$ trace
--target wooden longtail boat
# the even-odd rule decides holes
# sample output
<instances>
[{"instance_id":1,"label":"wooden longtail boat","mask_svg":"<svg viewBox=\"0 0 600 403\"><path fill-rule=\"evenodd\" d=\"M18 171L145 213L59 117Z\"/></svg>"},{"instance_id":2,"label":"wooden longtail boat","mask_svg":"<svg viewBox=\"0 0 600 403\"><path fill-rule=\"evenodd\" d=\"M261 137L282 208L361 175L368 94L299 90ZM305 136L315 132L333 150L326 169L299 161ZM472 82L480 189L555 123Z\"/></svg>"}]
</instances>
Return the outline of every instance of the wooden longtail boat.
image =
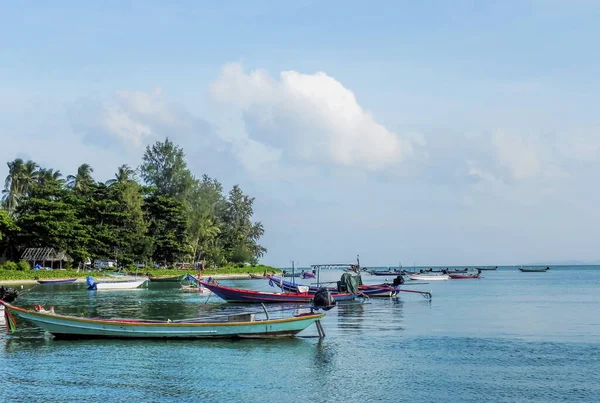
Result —
<instances>
[{"instance_id":1,"label":"wooden longtail boat","mask_svg":"<svg viewBox=\"0 0 600 403\"><path fill-rule=\"evenodd\" d=\"M468 274L462 274L452 273L448 273L448 275L450 278L451 279L476 279L480 278L481 272L476 272L478 273Z\"/></svg>"},{"instance_id":2,"label":"wooden longtail boat","mask_svg":"<svg viewBox=\"0 0 600 403\"><path fill-rule=\"evenodd\" d=\"M167 277L149 277L150 282L174 282L178 283L187 279L188 275L187 274L183 274L183 275Z\"/></svg>"},{"instance_id":3,"label":"wooden longtail boat","mask_svg":"<svg viewBox=\"0 0 600 403\"><path fill-rule=\"evenodd\" d=\"M284 293L266 292L241 289L223 286L213 283L203 282L199 282L205 287L224 300L228 302L259 303L310 303L314 295L308 292ZM339 293L332 295L335 302L341 301L352 300L356 299L356 295L348 293Z\"/></svg>"},{"instance_id":4,"label":"wooden longtail boat","mask_svg":"<svg viewBox=\"0 0 600 403\"><path fill-rule=\"evenodd\" d=\"M518 269L522 272L545 272L551 269L548 267L547 267L542 269L534 268L520 268Z\"/></svg>"},{"instance_id":5,"label":"wooden longtail boat","mask_svg":"<svg viewBox=\"0 0 600 403\"><path fill-rule=\"evenodd\" d=\"M359 285L359 292L371 298L374 297L383 297L387 298L397 296L398 292L418 293L429 299L431 298L431 292L412 290L408 290L397 287L390 286L389 284L380 284L376 285ZM273 276L271 279L274 284L283 289L289 292L296 292L300 285L289 282ZM304 286L308 288L308 292L312 294L316 293L320 287L314 286ZM334 295L338 292L336 288L330 288L327 289Z\"/></svg>"},{"instance_id":6,"label":"wooden longtail boat","mask_svg":"<svg viewBox=\"0 0 600 403\"><path fill-rule=\"evenodd\" d=\"M70 278L68 279L58 279L42 280L38 280L36 281L40 284L54 284L71 283L76 281L78 279L76 278Z\"/></svg>"},{"instance_id":7,"label":"wooden longtail boat","mask_svg":"<svg viewBox=\"0 0 600 403\"><path fill-rule=\"evenodd\" d=\"M316 278L316 274L311 272L302 272L301 276L302 276L303 279L312 278Z\"/></svg>"},{"instance_id":8,"label":"wooden longtail boat","mask_svg":"<svg viewBox=\"0 0 600 403\"><path fill-rule=\"evenodd\" d=\"M369 274L377 276L393 276L400 275L401 273L401 271L384 271L370 270L366 272L370 273Z\"/></svg>"},{"instance_id":9,"label":"wooden longtail boat","mask_svg":"<svg viewBox=\"0 0 600 403\"><path fill-rule=\"evenodd\" d=\"M15 328L15 321L11 314L13 313L52 334L57 338L75 339L82 338L152 338L175 339L210 338L258 338L291 337L316 322L320 335L322 331L319 321L326 314L308 313L281 319L270 319L267 311L267 319L263 320L255 319L253 314L231 315L224 321L197 319L157 321L151 320L125 319L85 318L55 314L53 309L37 311L20 308L0 300L0 305L5 306L5 314L7 325L13 332Z\"/></svg>"},{"instance_id":10,"label":"wooden longtail boat","mask_svg":"<svg viewBox=\"0 0 600 403\"><path fill-rule=\"evenodd\" d=\"M248 273L250 277L250 279L264 279L268 278L268 276L260 275L249 273Z\"/></svg>"}]
</instances>

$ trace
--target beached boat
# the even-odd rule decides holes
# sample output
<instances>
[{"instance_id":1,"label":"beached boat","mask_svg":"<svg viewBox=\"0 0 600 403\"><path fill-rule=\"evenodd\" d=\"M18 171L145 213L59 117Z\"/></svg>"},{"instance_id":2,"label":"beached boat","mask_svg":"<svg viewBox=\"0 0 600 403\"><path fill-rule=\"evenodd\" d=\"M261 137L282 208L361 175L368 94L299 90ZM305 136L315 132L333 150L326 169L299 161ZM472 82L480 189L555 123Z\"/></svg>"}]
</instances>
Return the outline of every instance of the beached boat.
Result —
<instances>
[{"instance_id":1,"label":"beached boat","mask_svg":"<svg viewBox=\"0 0 600 403\"><path fill-rule=\"evenodd\" d=\"M518 269L522 272L545 272L549 270L551 269L549 267L543 268L522 268L522 267Z\"/></svg>"},{"instance_id":2,"label":"beached boat","mask_svg":"<svg viewBox=\"0 0 600 403\"><path fill-rule=\"evenodd\" d=\"M172 282L178 283L187 279L188 275L186 274L182 274L184 275L165 277L152 277L154 276L149 277L149 281L152 282L167 282L174 283Z\"/></svg>"},{"instance_id":3,"label":"beached boat","mask_svg":"<svg viewBox=\"0 0 600 403\"><path fill-rule=\"evenodd\" d=\"M96 283L92 277L88 276L86 279L86 283L88 287L88 290L114 290L135 289L140 288L149 280L145 279L128 281L118 281L102 282Z\"/></svg>"},{"instance_id":4,"label":"beached boat","mask_svg":"<svg viewBox=\"0 0 600 403\"><path fill-rule=\"evenodd\" d=\"M247 274L250 276L250 279L264 279L268 278L267 276L254 274L250 273Z\"/></svg>"},{"instance_id":5,"label":"beached boat","mask_svg":"<svg viewBox=\"0 0 600 403\"><path fill-rule=\"evenodd\" d=\"M308 287L299 290L299 292L291 293L281 293L256 291L223 286L213 282L203 282L199 282L205 287L224 300L228 302L257 303L310 303L315 295L308 292ZM332 296L335 302L340 301L354 300L357 295L348 293L337 293Z\"/></svg>"},{"instance_id":6,"label":"beached boat","mask_svg":"<svg viewBox=\"0 0 600 403\"><path fill-rule=\"evenodd\" d=\"M449 280L450 278L448 274L412 274L407 277L411 280L435 281Z\"/></svg>"},{"instance_id":7,"label":"beached boat","mask_svg":"<svg viewBox=\"0 0 600 403\"><path fill-rule=\"evenodd\" d=\"M302 275L303 274L299 271L289 272L285 270L282 271L282 276L285 277L291 278L292 277L301 277Z\"/></svg>"},{"instance_id":8,"label":"beached boat","mask_svg":"<svg viewBox=\"0 0 600 403\"><path fill-rule=\"evenodd\" d=\"M78 279L76 278L70 278L68 279L58 279L42 280L38 280L36 281L40 284L55 284L72 283L76 281Z\"/></svg>"},{"instance_id":9,"label":"beached boat","mask_svg":"<svg viewBox=\"0 0 600 403\"><path fill-rule=\"evenodd\" d=\"M194 319L157 321L153 320L86 318L55 314L52 308L48 311L41 309L39 311L20 308L0 300L0 304L6 307L9 329L14 331L16 324L10 314L15 314L59 338L73 339L84 338L151 338L174 339L209 338L258 338L291 337L315 323L326 315L319 313L309 313L297 315L281 319L269 319L269 315L266 309L267 319L255 319L254 313L233 315L228 316L225 320L198 318ZM321 335L322 329L319 322L317 326Z\"/></svg>"}]
</instances>

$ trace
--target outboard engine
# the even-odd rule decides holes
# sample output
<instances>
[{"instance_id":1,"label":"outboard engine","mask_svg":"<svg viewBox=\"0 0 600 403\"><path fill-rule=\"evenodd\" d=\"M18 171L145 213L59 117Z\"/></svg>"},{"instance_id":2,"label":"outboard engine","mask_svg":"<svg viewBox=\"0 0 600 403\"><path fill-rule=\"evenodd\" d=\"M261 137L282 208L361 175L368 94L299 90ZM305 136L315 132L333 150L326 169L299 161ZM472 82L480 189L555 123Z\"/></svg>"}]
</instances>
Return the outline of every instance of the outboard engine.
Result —
<instances>
[{"instance_id":1,"label":"outboard engine","mask_svg":"<svg viewBox=\"0 0 600 403\"><path fill-rule=\"evenodd\" d=\"M314 294L313 301L313 308L317 310L322 309L327 311L335 307L336 303L331 294L327 288L322 287Z\"/></svg>"},{"instance_id":2,"label":"outboard engine","mask_svg":"<svg viewBox=\"0 0 600 403\"><path fill-rule=\"evenodd\" d=\"M86 281L88 291L89 290L96 290L97 288L96 284L94 280L93 276L87 276Z\"/></svg>"},{"instance_id":3,"label":"outboard engine","mask_svg":"<svg viewBox=\"0 0 600 403\"><path fill-rule=\"evenodd\" d=\"M0 286L0 300L2 300L8 303L10 303L14 301L18 296L19 295L18 291L13 288L9 287Z\"/></svg>"}]
</instances>

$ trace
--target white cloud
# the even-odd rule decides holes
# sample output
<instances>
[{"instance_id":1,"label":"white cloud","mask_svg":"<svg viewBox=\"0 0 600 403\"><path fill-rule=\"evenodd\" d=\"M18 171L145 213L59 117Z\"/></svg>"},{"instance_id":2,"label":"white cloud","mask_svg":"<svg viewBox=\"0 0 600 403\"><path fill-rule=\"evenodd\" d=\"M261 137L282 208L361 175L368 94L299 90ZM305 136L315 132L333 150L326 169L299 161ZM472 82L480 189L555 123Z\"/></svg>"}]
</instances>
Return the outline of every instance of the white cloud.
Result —
<instances>
[{"instance_id":1,"label":"white cloud","mask_svg":"<svg viewBox=\"0 0 600 403\"><path fill-rule=\"evenodd\" d=\"M415 135L402 137L390 131L359 105L354 94L335 79L322 72L311 74L302 74L295 71L280 72L279 80L273 80L265 70L256 70L246 73L238 63L225 66L211 88L212 97L226 106L234 106L242 111L246 133L252 139L281 150L286 159L310 162L332 162L344 166L357 166L375 170L400 162L412 155L415 139L422 143L423 139Z\"/></svg>"}]
</instances>

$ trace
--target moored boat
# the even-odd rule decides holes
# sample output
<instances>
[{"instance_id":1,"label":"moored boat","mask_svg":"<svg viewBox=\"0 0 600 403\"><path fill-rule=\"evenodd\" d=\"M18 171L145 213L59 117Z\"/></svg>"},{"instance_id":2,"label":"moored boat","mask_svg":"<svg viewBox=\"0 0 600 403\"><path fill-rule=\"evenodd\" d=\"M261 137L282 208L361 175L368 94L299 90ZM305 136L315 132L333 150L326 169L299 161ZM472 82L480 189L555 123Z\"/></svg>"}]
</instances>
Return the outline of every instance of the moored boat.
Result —
<instances>
[{"instance_id":1,"label":"moored boat","mask_svg":"<svg viewBox=\"0 0 600 403\"><path fill-rule=\"evenodd\" d=\"M88 287L88 290L114 290L135 289L139 288L149 280L145 279L128 281L118 281L102 282L96 283L91 275L86 278L86 283Z\"/></svg>"},{"instance_id":2,"label":"moored boat","mask_svg":"<svg viewBox=\"0 0 600 403\"><path fill-rule=\"evenodd\" d=\"M250 279L264 279L268 278L267 276L254 274L252 273L248 273L248 274L250 277Z\"/></svg>"},{"instance_id":3,"label":"moored boat","mask_svg":"<svg viewBox=\"0 0 600 403\"><path fill-rule=\"evenodd\" d=\"M288 293L284 292L280 293L249 290L223 286L213 282L205 282L201 281L200 284L205 287L224 300L228 302L257 303L310 303L315 295L308 292L308 287L303 288L294 293L292 292ZM334 301L341 301L354 300L357 295L349 293L338 293L332 295Z\"/></svg>"},{"instance_id":4,"label":"moored boat","mask_svg":"<svg viewBox=\"0 0 600 403\"><path fill-rule=\"evenodd\" d=\"M304 279L311 278L315 278L316 276L316 274L312 272L308 272L305 271L301 272L301 277Z\"/></svg>"},{"instance_id":5,"label":"moored boat","mask_svg":"<svg viewBox=\"0 0 600 403\"><path fill-rule=\"evenodd\" d=\"M448 274L412 274L407 277L411 280L435 281L449 280L450 278Z\"/></svg>"},{"instance_id":6,"label":"moored boat","mask_svg":"<svg viewBox=\"0 0 600 403\"><path fill-rule=\"evenodd\" d=\"M42 280L38 280L36 281L40 284L55 284L72 283L76 281L78 279L76 278L70 278L68 279L56 279Z\"/></svg>"},{"instance_id":7,"label":"moored boat","mask_svg":"<svg viewBox=\"0 0 600 403\"><path fill-rule=\"evenodd\" d=\"M123 319L85 318L56 314L52 308L48 311L41 309L37 311L17 307L0 300L0 304L6 307L8 321L7 325L13 332L16 326L14 319L11 315L13 313L52 334L57 338L75 339L82 338L152 338L175 339L210 338L257 338L292 337L316 322L321 336L322 330L319 320L326 315L312 312L279 319L270 319L266 310L267 319L256 319L254 313L231 315L224 320L198 318L192 319L159 321L155 320Z\"/></svg>"},{"instance_id":8,"label":"moored boat","mask_svg":"<svg viewBox=\"0 0 600 403\"><path fill-rule=\"evenodd\" d=\"M549 267L543 268L522 268L522 267L518 269L522 272L545 272L549 270L551 269Z\"/></svg>"},{"instance_id":9,"label":"moored boat","mask_svg":"<svg viewBox=\"0 0 600 403\"><path fill-rule=\"evenodd\" d=\"M152 277L154 276L149 277L149 281L152 282L174 282L178 283L187 279L188 275L186 274L182 274L184 275L165 277Z\"/></svg>"},{"instance_id":10,"label":"moored boat","mask_svg":"<svg viewBox=\"0 0 600 403\"><path fill-rule=\"evenodd\" d=\"M481 272L482 271L478 270L477 273L470 274L462 273L447 273L451 280L452 279L476 279L480 278Z\"/></svg>"}]
</instances>

